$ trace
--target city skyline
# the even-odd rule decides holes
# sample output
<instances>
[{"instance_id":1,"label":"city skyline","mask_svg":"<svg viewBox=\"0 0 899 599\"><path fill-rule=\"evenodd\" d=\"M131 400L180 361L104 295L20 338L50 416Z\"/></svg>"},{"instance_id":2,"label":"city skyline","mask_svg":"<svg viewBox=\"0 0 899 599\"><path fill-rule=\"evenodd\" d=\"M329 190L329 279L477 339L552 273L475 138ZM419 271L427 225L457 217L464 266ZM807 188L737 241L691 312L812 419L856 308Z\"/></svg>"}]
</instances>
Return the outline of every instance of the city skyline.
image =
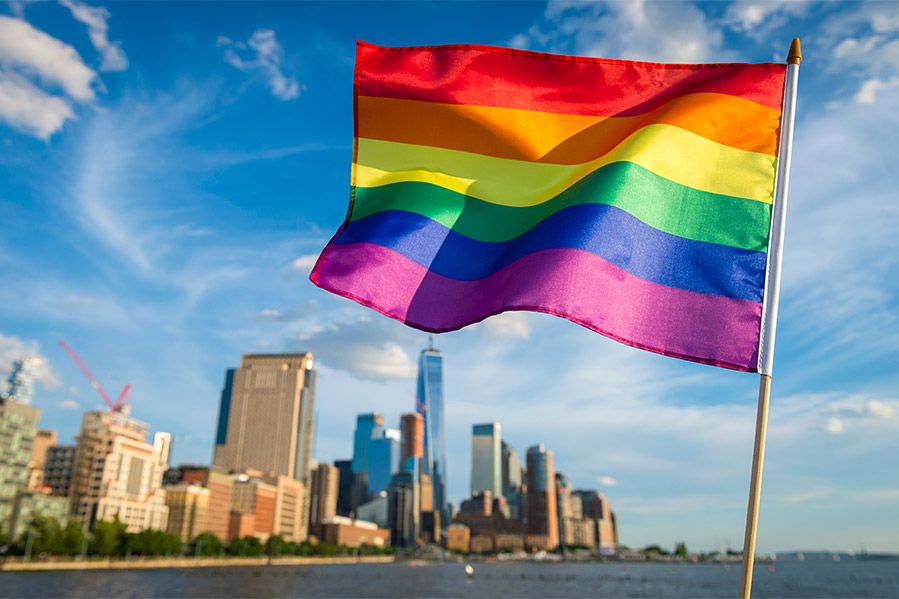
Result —
<instances>
[{"instance_id":1,"label":"city skyline","mask_svg":"<svg viewBox=\"0 0 899 599\"><path fill-rule=\"evenodd\" d=\"M306 279L312 260L345 216L352 142L352 61L356 38L390 46L466 42L629 59L671 61L782 61L792 36L804 38L778 344L759 532L759 551L817 548L895 551L899 530L892 511L899 494L890 457L899 451L899 318L895 192L897 175L881 165L894 152L899 100L896 64L891 58L899 30L894 4L667 2L626 5L491 4L355 5L352 11L335 11L324 4L222 4L215 12L191 5L103 3L106 44L95 48L88 27L56 3L11 3L0 6L2 32L73 52L43 79L0 60L1 81L45 101L41 110L0 116L0 211L5 223L0 255L5 283L0 290L0 377L7 378L13 357L40 355L33 405L43 410L42 422L67 445L78 431L81 413L103 404L56 343L68 338L109 389L130 383L134 415L175 436L173 462L210 462L223 374L243 353L310 351L316 354L318 431L315 453L322 462L345 458L356 414L380 411L392 422L415 405L417 357L427 337L315 289ZM638 545L682 539L692 548L737 547L742 539L755 407L756 378L642 354L547 315L510 313L434 340L443 353L449 498L456 504L470 489L470 424L499 421L519 456L537 440L550 446L576 489L598 487L613 494L626 543Z\"/></svg>"}]
</instances>

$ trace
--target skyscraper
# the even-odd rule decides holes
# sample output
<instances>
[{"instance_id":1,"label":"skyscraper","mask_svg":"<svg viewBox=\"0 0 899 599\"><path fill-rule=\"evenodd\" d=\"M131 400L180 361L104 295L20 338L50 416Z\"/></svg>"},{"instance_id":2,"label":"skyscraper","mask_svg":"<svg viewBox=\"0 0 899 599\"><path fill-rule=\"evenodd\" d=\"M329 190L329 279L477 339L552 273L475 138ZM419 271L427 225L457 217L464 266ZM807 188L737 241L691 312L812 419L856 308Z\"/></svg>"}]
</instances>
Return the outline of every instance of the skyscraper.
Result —
<instances>
[{"instance_id":1,"label":"skyscraper","mask_svg":"<svg viewBox=\"0 0 899 599\"><path fill-rule=\"evenodd\" d=\"M338 493L337 510L337 514L343 516L349 516L354 509L352 502L353 479L352 464L352 460L335 460L334 465L338 470L339 474Z\"/></svg>"},{"instance_id":2,"label":"skyscraper","mask_svg":"<svg viewBox=\"0 0 899 599\"><path fill-rule=\"evenodd\" d=\"M401 456L401 469L415 474L424 469L424 464L419 465L419 461L423 462L424 452L424 420L420 414L415 413L401 415L401 437L402 441Z\"/></svg>"},{"instance_id":3,"label":"skyscraper","mask_svg":"<svg viewBox=\"0 0 899 599\"><path fill-rule=\"evenodd\" d=\"M367 501L370 494L369 484L370 454L373 439L381 436L383 429L383 418L381 414L376 413L358 414L354 436L352 466L354 477L353 509Z\"/></svg>"},{"instance_id":4,"label":"skyscraper","mask_svg":"<svg viewBox=\"0 0 899 599\"><path fill-rule=\"evenodd\" d=\"M308 352L293 354L244 354L240 368L227 371L221 400L213 464L230 471L253 469L269 474L289 476L309 486L309 463L312 453L314 429L315 374L312 354Z\"/></svg>"},{"instance_id":5,"label":"skyscraper","mask_svg":"<svg viewBox=\"0 0 899 599\"><path fill-rule=\"evenodd\" d=\"M397 429L388 428L383 430L380 437L371 440L369 460L368 486L370 495L376 495L388 488L392 474L400 470L401 432Z\"/></svg>"},{"instance_id":6,"label":"skyscraper","mask_svg":"<svg viewBox=\"0 0 899 599\"><path fill-rule=\"evenodd\" d=\"M12 369L7 381L8 385L6 392L6 396L14 400L21 405L31 405L34 391L34 382L37 376L38 370L42 364L42 359L32 356L27 356L13 362Z\"/></svg>"},{"instance_id":7,"label":"skyscraper","mask_svg":"<svg viewBox=\"0 0 899 599\"><path fill-rule=\"evenodd\" d=\"M501 445L502 477L502 493L507 501L511 520L522 521L524 518L522 486L523 482L523 471L520 460L516 451L512 446L503 441Z\"/></svg>"},{"instance_id":8,"label":"skyscraper","mask_svg":"<svg viewBox=\"0 0 899 599\"><path fill-rule=\"evenodd\" d=\"M471 496L489 490L494 497L502 494L501 482L502 478L501 457L501 428L498 422L484 424L474 424L472 430Z\"/></svg>"},{"instance_id":9,"label":"skyscraper","mask_svg":"<svg viewBox=\"0 0 899 599\"><path fill-rule=\"evenodd\" d=\"M419 536L421 520L420 491L419 483L412 472L401 472L394 475L391 480L388 497L388 520L391 533L391 542L392 546L407 547L414 546Z\"/></svg>"},{"instance_id":10,"label":"skyscraper","mask_svg":"<svg viewBox=\"0 0 899 599\"><path fill-rule=\"evenodd\" d=\"M311 526L316 526L326 519L337 515L337 509L339 482L340 473L337 467L326 464L319 464L312 477L310 520Z\"/></svg>"},{"instance_id":11,"label":"skyscraper","mask_svg":"<svg viewBox=\"0 0 899 599\"><path fill-rule=\"evenodd\" d=\"M546 548L551 549L557 546L559 541L558 530L558 516L556 484L553 453L546 450L542 443L528 448L527 455L527 534L545 538Z\"/></svg>"},{"instance_id":12,"label":"skyscraper","mask_svg":"<svg viewBox=\"0 0 899 599\"><path fill-rule=\"evenodd\" d=\"M501 441L501 448L502 474L502 490L504 496L514 491L518 491L522 484L522 470L520 460L515 449L504 441Z\"/></svg>"},{"instance_id":13,"label":"skyscraper","mask_svg":"<svg viewBox=\"0 0 899 599\"><path fill-rule=\"evenodd\" d=\"M422 415L424 420L424 457L422 465L422 472L430 476L434 493L434 509L441 512L445 523L449 521L446 492L447 484L447 469L443 385L443 359L439 351L431 345L420 354L416 402L416 412Z\"/></svg>"}]
</instances>

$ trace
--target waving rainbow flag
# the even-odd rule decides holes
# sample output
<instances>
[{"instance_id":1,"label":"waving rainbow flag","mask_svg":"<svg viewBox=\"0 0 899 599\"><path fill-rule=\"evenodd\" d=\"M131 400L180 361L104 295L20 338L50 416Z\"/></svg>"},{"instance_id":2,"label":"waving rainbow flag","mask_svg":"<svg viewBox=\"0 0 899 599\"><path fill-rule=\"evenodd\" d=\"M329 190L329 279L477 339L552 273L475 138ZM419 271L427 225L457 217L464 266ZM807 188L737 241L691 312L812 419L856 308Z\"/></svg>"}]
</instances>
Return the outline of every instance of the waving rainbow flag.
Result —
<instances>
[{"instance_id":1,"label":"waving rainbow flag","mask_svg":"<svg viewBox=\"0 0 899 599\"><path fill-rule=\"evenodd\" d=\"M507 310L533 310L563 317L628 345L684 359L753 372L758 370L759 341L785 68L777 64L662 64L564 56L471 45L387 49L359 42L355 74L355 138L350 208L345 222L322 253L310 277L316 285L431 333L454 330Z\"/></svg>"}]
</instances>

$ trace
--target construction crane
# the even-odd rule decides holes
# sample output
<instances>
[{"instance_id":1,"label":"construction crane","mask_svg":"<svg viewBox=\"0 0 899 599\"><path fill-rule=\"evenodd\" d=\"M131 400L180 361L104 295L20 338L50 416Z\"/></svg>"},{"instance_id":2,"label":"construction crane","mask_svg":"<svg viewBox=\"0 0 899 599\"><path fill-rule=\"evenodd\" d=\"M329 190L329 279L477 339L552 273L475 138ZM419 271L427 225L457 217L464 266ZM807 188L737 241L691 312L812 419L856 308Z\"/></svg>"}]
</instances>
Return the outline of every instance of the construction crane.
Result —
<instances>
[{"instance_id":1,"label":"construction crane","mask_svg":"<svg viewBox=\"0 0 899 599\"><path fill-rule=\"evenodd\" d=\"M121 411L127 401L127 398L130 391L130 384L126 384L115 402L112 401L103 387L90 371L82 359L65 340L60 340L59 345L64 350L85 376L110 410L116 412Z\"/></svg>"}]
</instances>

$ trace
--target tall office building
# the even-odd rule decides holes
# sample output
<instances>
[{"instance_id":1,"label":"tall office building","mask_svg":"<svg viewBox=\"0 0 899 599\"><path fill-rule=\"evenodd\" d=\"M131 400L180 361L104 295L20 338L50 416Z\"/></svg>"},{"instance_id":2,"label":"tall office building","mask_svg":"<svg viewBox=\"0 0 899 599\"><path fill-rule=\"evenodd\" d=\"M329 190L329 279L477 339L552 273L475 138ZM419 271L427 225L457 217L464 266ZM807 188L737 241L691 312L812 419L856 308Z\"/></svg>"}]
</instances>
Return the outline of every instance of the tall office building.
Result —
<instances>
[{"instance_id":1,"label":"tall office building","mask_svg":"<svg viewBox=\"0 0 899 599\"><path fill-rule=\"evenodd\" d=\"M314 526L318 525L327 518L337 515L337 509L340 472L337 467L326 464L319 464L317 468L313 471L311 493L310 524Z\"/></svg>"},{"instance_id":2,"label":"tall office building","mask_svg":"<svg viewBox=\"0 0 899 599\"><path fill-rule=\"evenodd\" d=\"M354 435L352 469L354 476L353 482L352 505L352 510L366 502L371 494L369 481L370 473L370 455L373 440L382 436L383 426L383 416L376 413L358 414Z\"/></svg>"},{"instance_id":3,"label":"tall office building","mask_svg":"<svg viewBox=\"0 0 899 599\"><path fill-rule=\"evenodd\" d=\"M398 547L410 547L415 545L419 536L421 523L420 486L414 474L409 472L399 472L392 477L388 497L388 520L391 533L391 545Z\"/></svg>"},{"instance_id":4,"label":"tall office building","mask_svg":"<svg viewBox=\"0 0 899 599\"><path fill-rule=\"evenodd\" d=\"M377 495L388 488L392 474L400 470L401 432L397 429L385 428L382 432L380 437L372 439L369 450L368 490L370 496Z\"/></svg>"},{"instance_id":5,"label":"tall office building","mask_svg":"<svg viewBox=\"0 0 899 599\"><path fill-rule=\"evenodd\" d=\"M40 358L32 356L27 356L13 362L12 369L7 381L6 397L12 399L21 405L29 405L32 403L34 391L34 385L39 369L43 362Z\"/></svg>"},{"instance_id":6,"label":"tall office building","mask_svg":"<svg viewBox=\"0 0 899 599\"><path fill-rule=\"evenodd\" d=\"M38 409L19 401L12 396L0 397L0 529L6 530L13 511L17 493L20 488L27 487L29 472L28 468L40 413Z\"/></svg>"},{"instance_id":7,"label":"tall office building","mask_svg":"<svg viewBox=\"0 0 899 599\"><path fill-rule=\"evenodd\" d=\"M546 450L542 443L528 448L527 456L527 534L536 537L544 537L547 549L555 548L559 543L558 526L558 514L555 471L553 453Z\"/></svg>"},{"instance_id":8,"label":"tall office building","mask_svg":"<svg viewBox=\"0 0 899 599\"><path fill-rule=\"evenodd\" d=\"M401 437L402 441L401 452L401 470L417 473L424 470L424 464L418 464L423 461L424 453L424 420L420 414L416 413L409 413L401 416Z\"/></svg>"},{"instance_id":9,"label":"tall office building","mask_svg":"<svg viewBox=\"0 0 899 599\"><path fill-rule=\"evenodd\" d=\"M352 471L352 460L335 460L334 465L338 470L339 474L337 512L341 516L348 516L353 512L354 508L352 504L352 496L354 477Z\"/></svg>"},{"instance_id":10,"label":"tall office building","mask_svg":"<svg viewBox=\"0 0 899 599\"><path fill-rule=\"evenodd\" d=\"M75 515L80 518L85 527L91 528L97 520L112 520L117 516L127 526L130 533L148 529L165 530L168 514L162 482L164 472L168 469L167 452L171 439L169 433L156 433L152 442L147 441L148 425L130 417L127 404L121 410L88 412L84 414L78 441L70 491Z\"/></svg>"},{"instance_id":11,"label":"tall office building","mask_svg":"<svg viewBox=\"0 0 899 599\"><path fill-rule=\"evenodd\" d=\"M501 439L501 428L498 422L486 424L473 424L472 433L471 494L472 496L485 491L490 491L494 497L502 494Z\"/></svg>"},{"instance_id":12,"label":"tall office building","mask_svg":"<svg viewBox=\"0 0 899 599\"><path fill-rule=\"evenodd\" d=\"M441 353L430 344L428 348L422 351L420 356L416 400L416 412L423 416L424 423L424 454L421 472L430 476L433 487L435 511L441 512L444 522L450 522L447 503L447 469L443 377L443 359Z\"/></svg>"},{"instance_id":13,"label":"tall office building","mask_svg":"<svg viewBox=\"0 0 899 599\"><path fill-rule=\"evenodd\" d=\"M287 476L308 485L309 466L313 445L314 428L315 376L312 353L291 354L244 354L240 368L227 371L221 399L213 464L228 471L241 472L248 469L257 470L267 474Z\"/></svg>"},{"instance_id":14,"label":"tall office building","mask_svg":"<svg viewBox=\"0 0 899 599\"><path fill-rule=\"evenodd\" d=\"M506 499L509 509L509 516L511 520L520 521L524 520L523 499L523 469L516 450L504 441L501 444L502 478L502 494Z\"/></svg>"},{"instance_id":15,"label":"tall office building","mask_svg":"<svg viewBox=\"0 0 899 599\"><path fill-rule=\"evenodd\" d=\"M50 488L51 495L69 497L77 447L73 445L57 445L48 448L44 465L43 485Z\"/></svg>"},{"instance_id":16,"label":"tall office building","mask_svg":"<svg viewBox=\"0 0 899 599\"><path fill-rule=\"evenodd\" d=\"M502 487L503 495L506 495L514 491L518 491L522 485L522 469L520 460L515 449L504 441L501 441L501 448L502 474Z\"/></svg>"}]
</instances>

